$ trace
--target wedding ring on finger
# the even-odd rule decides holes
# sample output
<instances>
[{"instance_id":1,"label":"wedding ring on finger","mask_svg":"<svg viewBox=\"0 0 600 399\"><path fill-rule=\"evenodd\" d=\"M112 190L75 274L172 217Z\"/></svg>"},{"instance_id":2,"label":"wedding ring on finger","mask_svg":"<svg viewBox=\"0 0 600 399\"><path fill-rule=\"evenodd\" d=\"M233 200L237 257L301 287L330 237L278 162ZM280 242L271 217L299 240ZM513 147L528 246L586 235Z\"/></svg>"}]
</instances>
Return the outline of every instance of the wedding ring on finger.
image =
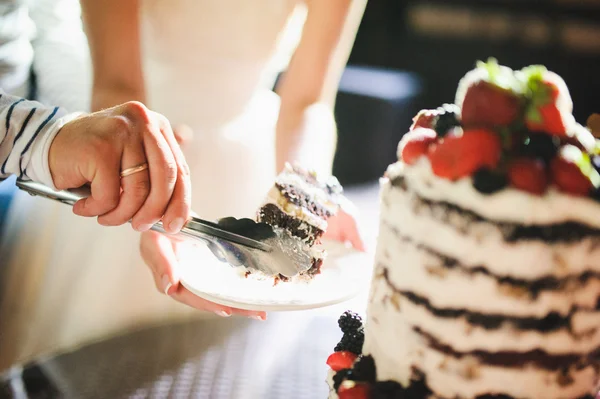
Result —
<instances>
[{"instance_id":1,"label":"wedding ring on finger","mask_svg":"<svg viewBox=\"0 0 600 399\"><path fill-rule=\"evenodd\" d=\"M145 170L148 169L148 163L144 163L126 169L121 172L120 174L121 178L127 177L128 176Z\"/></svg>"}]
</instances>

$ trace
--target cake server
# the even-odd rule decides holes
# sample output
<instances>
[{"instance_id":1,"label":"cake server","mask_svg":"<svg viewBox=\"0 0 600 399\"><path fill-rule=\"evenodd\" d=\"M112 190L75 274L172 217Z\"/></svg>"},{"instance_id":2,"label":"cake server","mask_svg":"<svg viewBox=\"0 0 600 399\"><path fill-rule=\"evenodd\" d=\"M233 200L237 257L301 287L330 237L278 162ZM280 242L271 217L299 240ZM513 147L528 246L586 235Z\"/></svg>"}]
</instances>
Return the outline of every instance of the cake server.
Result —
<instances>
[{"instance_id":1,"label":"cake server","mask_svg":"<svg viewBox=\"0 0 600 399\"><path fill-rule=\"evenodd\" d=\"M292 277L309 269L311 265L311 257L306 251L302 251L297 242L284 232L276 231L269 225L264 223L258 223L251 219L243 218L225 217L214 223L193 216L176 235L167 233L161 221L154 224L150 229L173 237L204 242L218 259L234 267L243 266L261 272L268 276L275 276L280 274L287 277ZM78 201L92 195L88 186L77 189L57 191L37 182L17 180L16 184L18 188L34 196L38 196L54 200L72 206Z\"/></svg>"}]
</instances>

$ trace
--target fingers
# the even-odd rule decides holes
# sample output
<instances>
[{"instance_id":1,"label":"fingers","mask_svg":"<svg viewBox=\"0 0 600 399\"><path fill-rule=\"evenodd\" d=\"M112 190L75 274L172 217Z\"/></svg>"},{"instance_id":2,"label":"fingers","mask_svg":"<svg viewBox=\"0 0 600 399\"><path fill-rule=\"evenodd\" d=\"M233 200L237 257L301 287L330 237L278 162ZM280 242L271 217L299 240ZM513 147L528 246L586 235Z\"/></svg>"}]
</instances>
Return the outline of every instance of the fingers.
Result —
<instances>
[{"instance_id":1,"label":"fingers","mask_svg":"<svg viewBox=\"0 0 600 399\"><path fill-rule=\"evenodd\" d=\"M346 235L345 240L350 242L352 246L356 249L365 253L366 249L364 243L361 237L355 220L353 218L350 224L345 232Z\"/></svg>"},{"instance_id":2,"label":"fingers","mask_svg":"<svg viewBox=\"0 0 600 399\"><path fill-rule=\"evenodd\" d=\"M191 182L189 173L189 169L184 156L177 142L169 123L164 117L158 116L161 132L169 145L173 155L177 168L177 178L172 196L163 217L163 224L168 233L177 233L189 217L191 206Z\"/></svg>"},{"instance_id":3,"label":"fingers","mask_svg":"<svg viewBox=\"0 0 600 399\"><path fill-rule=\"evenodd\" d=\"M144 262L148 265L152 272L156 286L159 291L168 295L174 292L179 284L179 277L176 273L175 269L178 262L173 245L169 238L153 231L149 231L142 234L140 245L140 251Z\"/></svg>"},{"instance_id":4,"label":"fingers","mask_svg":"<svg viewBox=\"0 0 600 399\"><path fill-rule=\"evenodd\" d=\"M192 141L193 137L193 132L191 128L187 125L183 124L181 124L174 127L173 128L173 133L177 142L180 146L182 146Z\"/></svg>"},{"instance_id":5,"label":"fingers","mask_svg":"<svg viewBox=\"0 0 600 399\"><path fill-rule=\"evenodd\" d=\"M77 215L82 216L89 217L102 215L114 209L119 203L121 184L119 177L119 160L115 157L113 161L108 160L97 170L91 182L91 196L81 200L76 203L73 208L73 212Z\"/></svg>"},{"instance_id":6,"label":"fingers","mask_svg":"<svg viewBox=\"0 0 600 399\"><path fill-rule=\"evenodd\" d=\"M196 309L212 312L223 317L227 317L234 315L242 316L264 321L267 317L266 312L243 310L229 307L213 303L197 296L192 293L183 286L179 286L176 292L170 295L171 297L180 302Z\"/></svg>"},{"instance_id":7,"label":"fingers","mask_svg":"<svg viewBox=\"0 0 600 399\"><path fill-rule=\"evenodd\" d=\"M106 226L115 226L123 224L132 219L133 217L143 205L150 191L150 178L148 170L143 170L121 178L121 187L122 191L118 206L113 210L98 218L99 223ZM128 143L124 149L121 165L122 170L144 164L147 160L142 146L138 143Z\"/></svg>"},{"instance_id":8,"label":"fingers","mask_svg":"<svg viewBox=\"0 0 600 399\"><path fill-rule=\"evenodd\" d=\"M142 234L140 245L142 257L151 270L158 291L165 294L182 303L197 309L214 313L225 318L232 315L238 315L262 320L266 320L266 312L242 310L216 304L196 296L180 284L178 275L176 271L178 262L173 242L167 236L151 231Z\"/></svg>"},{"instance_id":9,"label":"fingers","mask_svg":"<svg viewBox=\"0 0 600 399\"><path fill-rule=\"evenodd\" d=\"M366 248L360 234L356 219L351 215L342 210L340 210L338 214L332 217L328 221L328 227L324 237L328 239L339 241L344 243L349 242L352 246L354 248L365 253Z\"/></svg>"},{"instance_id":10,"label":"fingers","mask_svg":"<svg viewBox=\"0 0 600 399\"><path fill-rule=\"evenodd\" d=\"M366 248L359 232L359 227L357 222L358 210L352 202L345 198L343 198L341 202L341 208L338 215L340 222L339 224L342 229L344 237L344 241L348 241L356 249L365 253Z\"/></svg>"},{"instance_id":11,"label":"fingers","mask_svg":"<svg viewBox=\"0 0 600 399\"><path fill-rule=\"evenodd\" d=\"M177 180L177 165L170 147L158 127L155 123L147 123L147 129L142 134L143 140L143 144L149 166L150 186L150 190L149 194L141 208L133 217L132 222L135 229L139 231L146 231L155 223L162 218L172 196Z\"/></svg>"}]
</instances>

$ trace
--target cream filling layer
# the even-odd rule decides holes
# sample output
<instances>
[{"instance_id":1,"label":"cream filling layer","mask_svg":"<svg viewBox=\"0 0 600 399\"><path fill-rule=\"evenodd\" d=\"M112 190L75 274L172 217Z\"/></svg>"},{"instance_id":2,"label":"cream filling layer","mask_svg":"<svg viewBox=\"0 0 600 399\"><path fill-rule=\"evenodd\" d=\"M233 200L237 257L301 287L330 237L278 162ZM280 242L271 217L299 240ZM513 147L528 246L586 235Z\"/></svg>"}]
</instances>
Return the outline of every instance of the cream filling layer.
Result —
<instances>
[{"instance_id":1,"label":"cream filling layer","mask_svg":"<svg viewBox=\"0 0 600 399\"><path fill-rule=\"evenodd\" d=\"M574 398L593 393L596 374L592 366L577 370L569 370L568 377L572 382L565 384L565 375L558 371L546 370L532 366L516 367L493 366L482 363L475 357L454 358L429 347L427 341L412 329L413 325L419 325L419 316L423 321L427 316L415 314L419 309L412 309L408 300L393 301L389 300L391 293L384 279L380 278L373 281L372 299L368 311L368 321L365 340L365 352L373 356L376 364L378 379L392 379L405 384L408 380L412 367L416 367L425 374L429 386L435 394L444 397L472 398L488 393L503 394L521 398L525 397L540 398ZM538 344L545 339L539 332L529 338L504 333L495 336L488 331L483 331L479 338L484 350L506 346L514 349L510 341L521 343L538 341L533 346L546 346ZM465 334L465 326L456 323L454 329L439 324L434 330L448 338L464 339L463 349L468 348L474 336ZM565 342L558 341L565 348Z\"/></svg>"},{"instance_id":2,"label":"cream filling layer","mask_svg":"<svg viewBox=\"0 0 600 399\"><path fill-rule=\"evenodd\" d=\"M396 231L392 230L385 222L380 225L379 240L380 249L376 255L376 264L387 266L389 281L398 289L411 292L428 299L432 306L442 309L465 309L474 312L522 317L531 317L542 318L552 311L565 316L575 307L591 310L595 310L600 292L600 279L591 278L581 284L577 281L556 289L541 290L535 299L530 295L526 285L516 286L506 283L502 283L492 276L480 273L469 273L459 267L447 268L440 257L416 246L413 242L403 241Z\"/></svg>"},{"instance_id":3,"label":"cream filling layer","mask_svg":"<svg viewBox=\"0 0 600 399\"><path fill-rule=\"evenodd\" d=\"M424 209L416 215L411 206L415 193L393 187L388 180L383 180L381 191L381 219L392 226L397 226L403 235L440 253L455 259L467 268L483 267L493 274L500 277L506 276L528 280L534 280L550 276L559 278L567 276L577 276L587 271L600 272L600 245L590 237L575 242L550 244L539 240L527 240L512 242L505 242L497 226L489 222L473 222L465 233L457 230L451 223L459 225L465 220L458 220L447 223L440 222L433 214Z\"/></svg>"},{"instance_id":4,"label":"cream filling layer","mask_svg":"<svg viewBox=\"0 0 600 399\"><path fill-rule=\"evenodd\" d=\"M315 215L305 208L298 206L290 202L276 187L272 187L267 194L267 198L263 206L270 203L276 205L281 211L310 225L318 228L324 231L327 229L327 222L326 220Z\"/></svg>"},{"instance_id":5,"label":"cream filling layer","mask_svg":"<svg viewBox=\"0 0 600 399\"><path fill-rule=\"evenodd\" d=\"M405 177L410 187L416 191L419 196L436 201L444 201L455 204L460 207L472 211L489 220L520 223L526 225L536 224L545 225L569 221L576 222L600 229L600 205L590 198L567 195L552 189L542 196L533 195L520 190L509 188L504 189L492 195L485 195L480 193L474 188L470 177L452 181L435 176L427 159L423 156L418 162L409 166L400 161L389 166L387 173L390 178L401 175Z\"/></svg>"}]
</instances>

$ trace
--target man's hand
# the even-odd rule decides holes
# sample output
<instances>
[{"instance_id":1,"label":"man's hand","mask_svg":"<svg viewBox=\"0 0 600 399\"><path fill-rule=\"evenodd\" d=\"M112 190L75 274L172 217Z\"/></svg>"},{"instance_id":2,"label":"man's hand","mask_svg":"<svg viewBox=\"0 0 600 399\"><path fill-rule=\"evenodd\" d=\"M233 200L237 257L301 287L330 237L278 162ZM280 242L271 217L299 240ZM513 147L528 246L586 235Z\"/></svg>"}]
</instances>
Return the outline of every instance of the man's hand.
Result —
<instances>
[{"instance_id":1,"label":"man's hand","mask_svg":"<svg viewBox=\"0 0 600 399\"><path fill-rule=\"evenodd\" d=\"M98 223L107 226L121 225L132 219L132 226L139 231L146 231L156 222L162 219L167 231L173 233L179 231L189 216L191 199L191 189L189 169L168 121L164 116L149 110L140 102L129 102L121 105L84 116L65 124L52 143L49 154L49 166L55 186L60 190L80 187L87 184L91 185L91 197L77 202L74 207L74 213L81 216L98 216ZM146 163L148 168L121 178L121 171Z\"/></svg>"},{"instance_id":2,"label":"man's hand","mask_svg":"<svg viewBox=\"0 0 600 399\"><path fill-rule=\"evenodd\" d=\"M180 284L177 269L179 263L177 254L178 242L164 235L151 231L142 234L140 245L140 251L145 262L151 270L158 291L163 293L182 303L197 309L214 313L220 316L225 317L235 314L262 320L266 320L266 312L252 311L233 308L213 303L196 296Z\"/></svg>"}]
</instances>

